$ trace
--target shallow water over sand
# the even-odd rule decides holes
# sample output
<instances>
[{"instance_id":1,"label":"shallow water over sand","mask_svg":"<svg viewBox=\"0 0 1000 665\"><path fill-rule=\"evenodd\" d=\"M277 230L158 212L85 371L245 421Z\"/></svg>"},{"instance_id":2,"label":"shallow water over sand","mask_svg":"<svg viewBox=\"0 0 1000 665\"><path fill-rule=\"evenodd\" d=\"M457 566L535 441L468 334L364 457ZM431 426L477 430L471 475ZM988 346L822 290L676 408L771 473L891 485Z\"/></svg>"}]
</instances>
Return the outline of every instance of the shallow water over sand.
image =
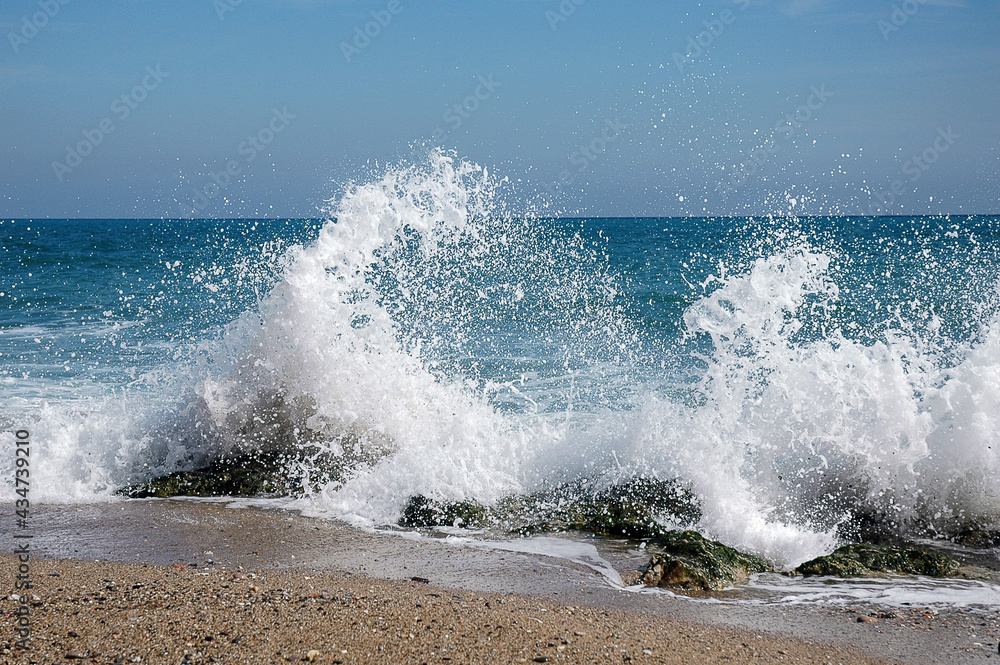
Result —
<instances>
[{"instance_id":1,"label":"shallow water over sand","mask_svg":"<svg viewBox=\"0 0 1000 665\"><path fill-rule=\"evenodd\" d=\"M553 598L568 604L607 606L733 626L866 649L875 654L911 662L980 662L997 645L996 622L1000 620L1000 602L989 608L977 603L996 595L996 588L985 593L983 584L958 581L940 583L915 580L845 582L790 580L782 576L759 576L744 589L693 599L662 592L627 590L612 583L605 567L627 570L643 563L643 554L628 542L559 536L489 545L462 537L432 537L403 533L371 533L331 520L308 518L279 509L269 509L239 501L143 500L111 504L37 507L32 520L36 557L221 567L319 569L403 580L419 577L439 585L473 591L506 592ZM891 614L896 617L876 619L877 625L857 623L858 616ZM1 537L10 538L6 523Z\"/></svg>"}]
</instances>

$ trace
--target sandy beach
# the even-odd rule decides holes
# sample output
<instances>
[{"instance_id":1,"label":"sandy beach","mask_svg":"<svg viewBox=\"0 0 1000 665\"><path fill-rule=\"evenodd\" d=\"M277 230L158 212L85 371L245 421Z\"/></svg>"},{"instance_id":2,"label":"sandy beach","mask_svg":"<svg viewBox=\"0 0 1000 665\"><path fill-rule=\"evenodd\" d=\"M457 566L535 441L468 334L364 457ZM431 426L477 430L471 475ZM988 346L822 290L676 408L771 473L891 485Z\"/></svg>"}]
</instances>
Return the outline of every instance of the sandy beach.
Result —
<instances>
[{"instance_id":1,"label":"sandy beach","mask_svg":"<svg viewBox=\"0 0 1000 665\"><path fill-rule=\"evenodd\" d=\"M570 662L731 663L963 663L996 658L997 613L908 611L880 617L875 607L807 607L697 602L668 595L625 593L593 569L552 557L491 550L360 531L342 524L276 511L188 501L137 501L120 504L41 508L36 516L36 558L32 559L31 650L16 649L14 582L18 563L10 556L1 558L4 636L0 647L3 663L97 662L106 663L286 662L312 658L315 662L466 663Z\"/></svg>"},{"instance_id":2,"label":"sandy beach","mask_svg":"<svg viewBox=\"0 0 1000 665\"><path fill-rule=\"evenodd\" d=\"M417 581L393 581L304 570L245 572L206 567L97 563L61 560L36 562L31 649L21 654L12 643L12 615L6 613L2 651L5 662L181 663L310 661L332 663L519 663L523 662L612 663L829 663L854 664L886 662L841 649L728 628L700 626L647 613L580 607L518 595L462 593ZM5 572L13 569L15 564L7 556L2 561Z\"/></svg>"}]
</instances>

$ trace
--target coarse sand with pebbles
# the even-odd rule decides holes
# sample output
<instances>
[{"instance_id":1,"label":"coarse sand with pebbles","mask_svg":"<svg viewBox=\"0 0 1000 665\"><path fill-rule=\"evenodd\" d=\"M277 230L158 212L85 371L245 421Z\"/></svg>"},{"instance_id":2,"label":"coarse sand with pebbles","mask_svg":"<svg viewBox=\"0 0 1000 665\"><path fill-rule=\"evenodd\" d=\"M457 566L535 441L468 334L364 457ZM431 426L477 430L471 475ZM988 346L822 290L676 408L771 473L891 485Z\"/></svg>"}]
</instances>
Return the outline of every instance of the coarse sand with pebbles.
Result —
<instances>
[{"instance_id":1,"label":"coarse sand with pebbles","mask_svg":"<svg viewBox=\"0 0 1000 665\"><path fill-rule=\"evenodd\" d=\"M4 591L0 656L4 663L270 663L293 662L346 663L716 663L818 663L855 664L885 662L831 647L759 635L738 629L700 626L650 614L570 606L524 596L466 593L439 588L419 580L393 581L304 570L267 570L252 572L209 566L121 564L56 560L32 561L31 640L27 652L16 647L13 584L17 564L10 556L0 558Z\"/></svg>"}]
</instances>

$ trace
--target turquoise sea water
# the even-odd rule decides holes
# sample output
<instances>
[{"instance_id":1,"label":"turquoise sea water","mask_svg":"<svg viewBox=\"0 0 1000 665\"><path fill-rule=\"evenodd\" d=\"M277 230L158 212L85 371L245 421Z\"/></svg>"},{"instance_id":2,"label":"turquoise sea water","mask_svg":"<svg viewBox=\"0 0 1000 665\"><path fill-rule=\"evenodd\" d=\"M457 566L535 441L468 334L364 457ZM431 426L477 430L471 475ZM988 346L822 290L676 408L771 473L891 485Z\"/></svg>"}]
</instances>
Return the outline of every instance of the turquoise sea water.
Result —
<instances>
[{"instance_id":1,"label":"turquoise sea water","mask_svg":"<svg viewBox=\"0 0 1000 665\"><path fill-rule=\"evenodd\" d=\"M547 219L507 212L483 170L443 159L426 166L401 168L348 193L325 220L3 220L0 224L0 418L5 428L30 428L36 450L33 493L49 502L101 502L130 482L197 465L235 450L308 445L361 459L348 475L296 501L296 507L370 526L392 524L410 495L483 501L583 477L610 484L635 475L679 480L702 502L701 531L786 567L832 549L851 514L876 515L900 536L952 538L973 530L1000 532L1000 300L1000 217Z\"/></svg>"},{"instance_id":2,"label":"turquoise sea water","mask_svg":"<svg viewBox=\"0 0 1000 665\"><path fill-rule=\"evenodd\" d=\"M77 386L73 394L83 397L124 385L141 373L163 367L189 347L217 335L221 327L256 307L280 277L287 248L310 244L316 237L325 220L45 220L1 220L3 261L0 266L2 353L8 395L48 399L66 396L67 382ZM994 310L1000 269L1000 217L955 216L951 217L739 218L620 218L524 220L539 236L528 241L562 243L551 259L572 265L576 258L564 246L574 240L587 247L578 267L595 271L582 279L612 278L616 289L611 308L636 338L628 360L632 371L641 368L647 382L684 375L692 359L677 355L685 343L684 311L717 288L719 275L744 273L754 261L801 243L832 258L830 271L838 288L838 308L802 318L813 340L837 332L871 345L898 328L925 330L929 321L941 326L933 337L946 348L975 339ZM528 334L564 334L555 321L552 330L529 313L521 318L508 302L501 317L493 297L481 308L496 316L487 324L469 306L467 325L480 328L456 357L481 379L509 380L520 362L564 364L565 354L525 344ZM522 262L492 266L498 274L477 272L474 278L491 290L532 287L534 275ZM549 301L537 309L560 309L566 321L578 314ZM545 262L544 246L517 248L538 254L531 258ZM429 320L408 322L429 336ZM448 269L465 274L471 271L458 264ZM498 265L506 260L502 255L489 258ZM409 311L394 311L403 320Z\"/></svg>"}]
</instances>

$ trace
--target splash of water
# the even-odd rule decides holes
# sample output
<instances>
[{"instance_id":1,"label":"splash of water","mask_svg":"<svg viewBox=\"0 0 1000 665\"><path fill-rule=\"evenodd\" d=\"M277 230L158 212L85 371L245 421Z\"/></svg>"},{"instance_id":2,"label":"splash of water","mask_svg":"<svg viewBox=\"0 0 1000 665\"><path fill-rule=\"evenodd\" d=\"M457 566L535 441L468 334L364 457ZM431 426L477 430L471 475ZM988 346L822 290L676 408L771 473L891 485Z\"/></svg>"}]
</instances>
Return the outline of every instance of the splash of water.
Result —
<instances>
[{"instance_id":1,"label":"splash of water","mask_svg":"<svg viewBox=\"0 0 1000 665\"><path fill-rule=\"evenodd\" d=\"M392 524L411 495L492 503L505 496L588 477L599 487L634 475L680 480L701 502L701 531L785 567L830 551L844 535L858 537L872 524L887 534L934 533L950 536L972 528L1000 530L1000 499L997 495L1000 385L1000 319L989 318L976 339L943 350L930 333L891 327L873 342L846 333L839 324L840 291L831 271L832 254L792 239L733 276L721 272L682 317L689 338L703 340L697 380L677 397L635 368L648 349L601 251L574 234L548 234L543 221L505 214L497 183L486 170L437 152L424 164L392 168L379 180L349 188L312 244L286 253L280 280L258 305L197 346L178 364L147 374L135 386L80 406L45 406L35 412L39 491L47 501L93 501L130 482L253 451L294 451L306 494L294 504L311 514L331 515L369 526ZM337 475L311 490L318 466L308 460L341 460Z\"/></svg>"},{"instance_id":2,"label":"splash of water","mask_svg":"<svg viewBox=\"0 0 1000 665\"><path fill-rule=\"evenodd\" d=\"M838 288L828 275L830 258L807 247L796 247L755 262L748 273L723 279L719 288L686 311L685 322L690 332L709 335L713 346L698 388L702 402L692 410L664 404L651 405L641 440L647 448L662 447L657 467L673 468L680 477L689 478L704 501L705 525L722 539L789 565L834 546L839 526L848 536L873 536L859 532L857 521L873 517L884 536L928 532L952 536L970 529L996 529L1000 522L998 492L990 489L998 475L997 439L1000 423L991 407L998 398L997 318L989 322L979 339L968 343L957 366L948 364L929 342L893 329L873 345L850 340L840 329L826 329L814 340L800 338L804 320L837 309Z\"/></svg>"}]
</instances>

